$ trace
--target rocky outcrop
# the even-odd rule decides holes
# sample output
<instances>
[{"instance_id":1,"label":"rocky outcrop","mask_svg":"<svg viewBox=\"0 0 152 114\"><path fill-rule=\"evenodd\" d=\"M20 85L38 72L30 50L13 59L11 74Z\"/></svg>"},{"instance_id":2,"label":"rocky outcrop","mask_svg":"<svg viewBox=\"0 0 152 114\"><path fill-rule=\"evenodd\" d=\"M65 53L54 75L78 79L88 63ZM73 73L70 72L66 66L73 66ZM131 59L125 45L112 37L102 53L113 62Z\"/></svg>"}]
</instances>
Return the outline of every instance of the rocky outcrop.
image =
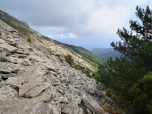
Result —
<instances>
[{"instance_id":1,"label":"rocky outcrop","mask_svg":"<svg viewBox=\"0 0 152 114\"><path fill-rule=\"evenodd\" d=\"M99 91L96 87L96 81L93 79L88 77L81 71L75 69L71 67L63 60L59 57L51 54L46 50L42 47L35 43L29 43L26 39L19 35L18 31L12 28L2 21L0 19L0 80L0 113L7 114L105 114L104 110L100 107L104 104L102 104L101 100L108 104L111 107L115 109L119 107L113 104L115 103L105 97L103 92Z\"/></svg>"}]
</instances>

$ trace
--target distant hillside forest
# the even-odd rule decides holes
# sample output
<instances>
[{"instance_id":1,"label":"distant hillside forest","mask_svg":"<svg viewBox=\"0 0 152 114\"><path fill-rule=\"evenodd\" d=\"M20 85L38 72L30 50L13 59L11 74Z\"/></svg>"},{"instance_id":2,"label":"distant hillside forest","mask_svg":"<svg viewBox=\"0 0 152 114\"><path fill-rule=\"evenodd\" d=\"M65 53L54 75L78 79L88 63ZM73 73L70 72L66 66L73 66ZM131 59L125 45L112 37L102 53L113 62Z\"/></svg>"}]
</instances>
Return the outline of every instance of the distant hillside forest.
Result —
<instances>
[{"instance_id":1,"label":"distant hillside forest","mask_svg":"<svg viewBox=\"0 0 152 114\"><path fill-rule=\"evenodd\" d=\"M114 48L98 48L90 50L91 52L101 57L101 58L108 59L111 57L114 59L117 57L120 57L121 53L117 51L114 50Z\"/></svg>"}]
</instances>

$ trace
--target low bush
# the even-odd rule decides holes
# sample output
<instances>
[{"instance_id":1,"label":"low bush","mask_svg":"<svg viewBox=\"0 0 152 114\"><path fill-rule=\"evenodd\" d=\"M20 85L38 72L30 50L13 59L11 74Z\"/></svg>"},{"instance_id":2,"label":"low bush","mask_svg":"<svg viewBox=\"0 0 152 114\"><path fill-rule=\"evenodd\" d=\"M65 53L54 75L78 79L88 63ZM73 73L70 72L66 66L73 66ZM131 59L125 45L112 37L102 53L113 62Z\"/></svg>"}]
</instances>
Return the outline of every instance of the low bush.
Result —
<instances>
[{"instance_id":1,"label":"low bush","mask_svg":"<svg viewBox=\"0 0 152 114\"><path fill-rule=\"evenodd\" d=\"M80 65L73 65L72 67L76 69L80 70L84 73L89 77L91 77L90 74L92 71L88 68L86 68Z\"/></svg>"},{"instance_id":2,"label":"low bush","mask_svg":"<svg viewBox=\"0 0 152 114\"><path fill-rule=\"evenodd\" d=\"M29 38L26 40L31 43L31 39Z\"/></svg>"},{"instance_id":3,"label":"low bush","mask_svg":"<svg viewBox=\"0 0 152 114\"><path fill-rule=\"evenodd\" d=\"M33 51L33 49L32 48L28 48L29 51Z\"/></svg>"},{"instance_id":4,"label":"low bush","mask_svg":"<svg viewBox=\"0 0 152 114\"><path fill-rule=\"evenodd\" d=\"M105 110L105 111L111 114L120 114L121 113L121 109L118 109L114 110L110 108L105 104L101 107Z\"/></svg>"},{"instance_id":5,"label":"low bush","mask_svg":"<svg viewBox=\"0 0 152 114\"><path fill-rule=\"evenodd\" d=\"M74 61L71 55L66 55L65 58L66 62L70 64L72 66L74 63Z\"/></svg>"}]
</instances>

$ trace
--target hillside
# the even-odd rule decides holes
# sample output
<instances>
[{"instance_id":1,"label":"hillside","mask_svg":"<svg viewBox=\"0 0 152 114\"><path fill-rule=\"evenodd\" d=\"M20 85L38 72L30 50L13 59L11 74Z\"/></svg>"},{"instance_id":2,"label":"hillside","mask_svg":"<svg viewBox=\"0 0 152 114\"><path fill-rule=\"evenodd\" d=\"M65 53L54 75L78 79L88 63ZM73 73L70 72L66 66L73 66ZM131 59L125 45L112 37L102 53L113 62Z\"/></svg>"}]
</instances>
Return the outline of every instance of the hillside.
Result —
<instances>
[{"instance_id":1,"label":"hillside","mask_svg":"<svg viewBox=\"0 0 152 114\"><path fill-rule=\"evenodd\" d=\"M106 60L102 58L97 55L96 55L82 47L74 46L75 45L70 45L66 44L66 46L70 47L70 48L82 56L83 56L84 59L90 63L94 65L95 65L98 64L96 65L103 64L105 61Z\"/></svg>"},{"instance_id":2,"label":"hillside","mask_svg":"<svg viewBox=\"0 0 152 114\"><path fill-rule=\"evenodd\" d=\"M114 59L116 57L120 57L121 53L120 55L120 52L116 51L112 48L98 48L90 50L91 52L103 58L107 59L111 57Z\"/></svg>"},{"instance_id":3,"label":"hillside","mask_svg":"<svg viewBox=\"0 0 152 114\"><path fill-rule=\"evenodd\" d=\"M96 63L93 64L93 63L88 60L89 61L85 61L88 59L86 59L80 55L64 44L53 40L47 37L46 37L30 28L25 22L22 22L6 13L2 11L0 11L0 19L12 27L19 31L19 35L25 38L26 39L30 39L31 41L32 42L37 44L49 51L52 54L57 55L63 57L67 55L71 55L73 58L75 62L75 64L81 65L82 66L88 68L94 72L98 71L97 70Z\"/></svg>"},{"instance_id":4,"label":"hillside","mask_svg":"<svg viewBox=\"0 0 152 114\"><path fill-rule=\"evenodd\" d=\"M94 68L89 63L84 61L79 54L76 53L64 45L53 41L24 25L25 23L18 24L16 19L14 22L14 18L10 17L10 20L6 19L5 15L9 18L9 15L1 11L0 14L3 15L2 20L0 18L0 102L0 113L5 114L100 114L108 114L102 107L104 103L111 108L116 110L116 109L120 108L115 102L105 95L105 93L97 89L97 85L95 80L86 76L82 71L71 67L64 59L63 55L70 54L75 60L75 62L79 62L87 67ZM10 26L18 27L23 28L17 30ZM28 32L23 31L26 29Z\"/></svg>"}]
</instances>

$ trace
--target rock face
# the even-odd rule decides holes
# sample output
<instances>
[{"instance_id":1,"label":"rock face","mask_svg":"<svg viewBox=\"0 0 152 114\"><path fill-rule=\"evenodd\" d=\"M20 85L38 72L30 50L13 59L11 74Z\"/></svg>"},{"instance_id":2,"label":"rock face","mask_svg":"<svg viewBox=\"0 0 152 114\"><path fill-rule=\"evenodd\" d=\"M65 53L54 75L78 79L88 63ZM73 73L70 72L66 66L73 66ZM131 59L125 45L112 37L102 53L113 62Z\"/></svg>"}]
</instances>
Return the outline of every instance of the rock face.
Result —
<instances>
[{"instance_id":1,"label":"rock face","mask_svg":"<svg viewBox=\"0 0 152 114\"><path fill-rule=\"evenodd\" d=\"M93 79L88 77L81 71L75 69L71 67L63 60L59 57L54 55L50 55L50 53L42 47L35 43L29 43L26 39L19 35L18 31L7 25L7 24L0 20L0 81L0 113L3 114L103 114L105 113L101 106L103 105L101 101L102 99L106 103L106 97L103 93L96 89L96 81ZM112 102L112 106L109 98L107 104L110 103L109 105L113 108L117 108Z\"/></svg>"}]
</instances>

